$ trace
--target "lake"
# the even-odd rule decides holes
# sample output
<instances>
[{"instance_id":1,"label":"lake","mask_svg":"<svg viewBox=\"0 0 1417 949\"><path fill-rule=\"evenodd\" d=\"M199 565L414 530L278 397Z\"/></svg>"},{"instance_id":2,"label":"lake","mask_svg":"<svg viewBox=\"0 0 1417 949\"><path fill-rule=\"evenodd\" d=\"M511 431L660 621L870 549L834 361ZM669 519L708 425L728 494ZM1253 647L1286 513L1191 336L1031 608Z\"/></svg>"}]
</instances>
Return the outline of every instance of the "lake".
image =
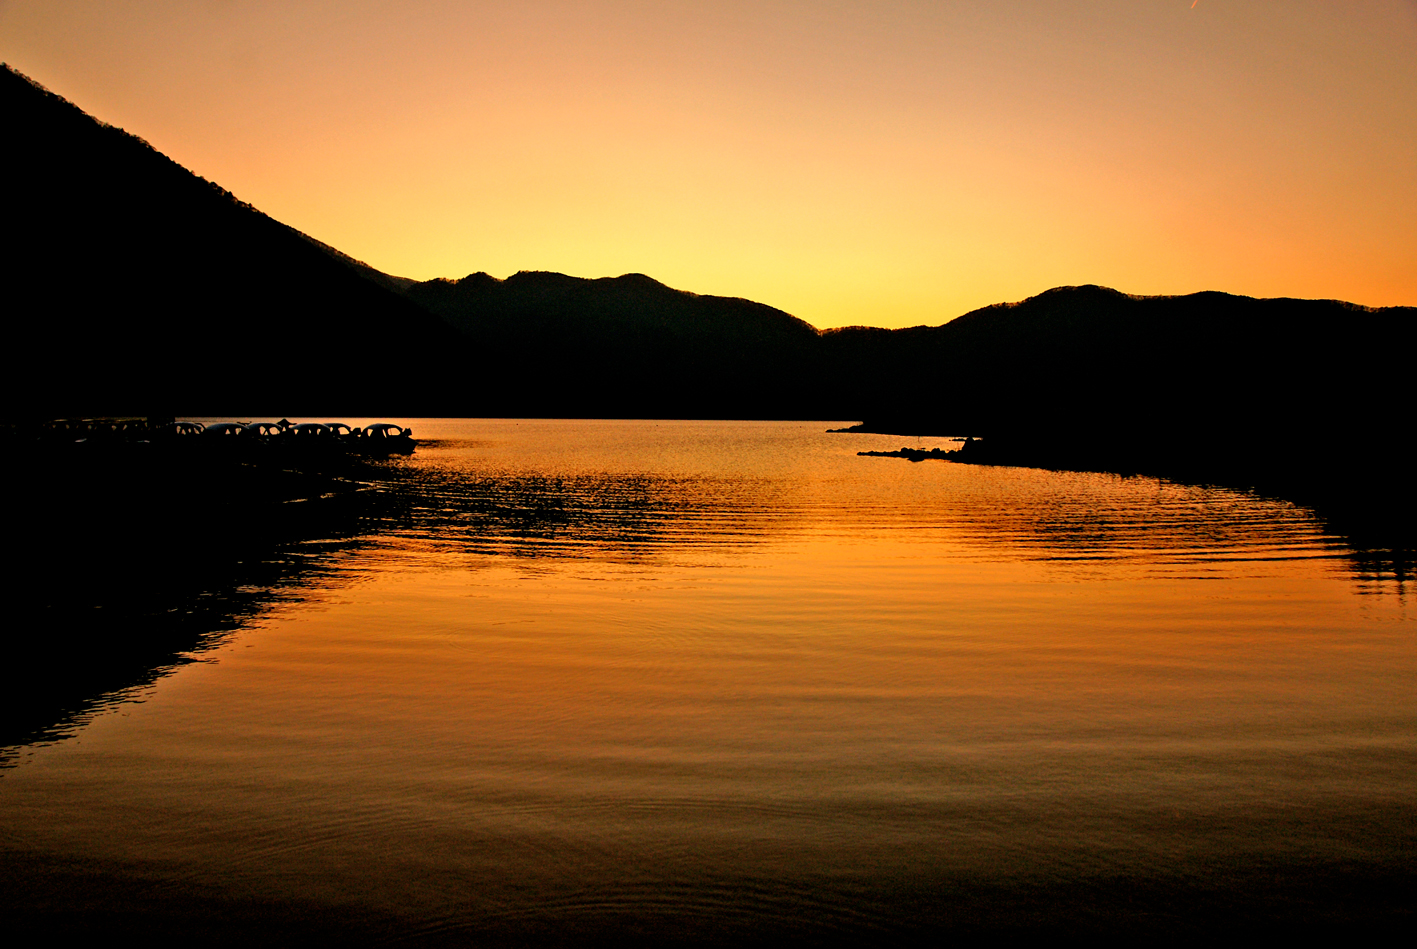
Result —
<instances>
[{"instance_id":1,"label":"lake","mask_svg":"<svg viewBox=\"0 0 1417 949\"><path fill-rule=\"evenodd\" d=\"M1125 933L1409 923L1417 864L1417 619L1406 578L1374 565L1303 507L1233 491L1137 477L857 457L857 450L948 445L945 440L825 433L830 423L410 420L421 447L366 472L384 500L340 537L307 537L268 555L292 566L277 583L245 582L215 595L234 618L144 683L102 697L0 761L0 852L10 905L53 928L437 942L752 941L841 935L884 943L934 931L1073 930Z\"/></svg>"}]
</instances>

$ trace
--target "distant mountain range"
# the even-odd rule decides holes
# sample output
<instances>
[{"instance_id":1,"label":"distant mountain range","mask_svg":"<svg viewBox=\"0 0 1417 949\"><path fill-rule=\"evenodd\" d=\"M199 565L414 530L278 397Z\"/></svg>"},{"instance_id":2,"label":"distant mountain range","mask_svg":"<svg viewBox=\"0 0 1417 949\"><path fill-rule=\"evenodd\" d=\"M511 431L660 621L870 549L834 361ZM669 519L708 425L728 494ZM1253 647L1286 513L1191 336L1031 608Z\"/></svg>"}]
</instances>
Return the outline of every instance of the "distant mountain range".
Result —
<instances>
[{"instance_id":1,"label":"distant mountain range","mask_svg":"<svg viewBox=\"0 0 1417 949\"><path fill-rule=\"evenodd\" d=\"M593 280L540 272L521 272L501 281L479 272L457 281L438 280L412 285L406 295L444 319L482 352L498 354L480 398L494 415L643 417L809 418L826 416L813 370L821 336L810 324L768 306L741 299L706 296L675 290L639 274Z\"/></svg>"},{"instance_id":2,"label":"distant mountain range","mask_svg":"<svg viewBox=\"0 0 1417 949\"><path fill-rule=\"evenodd\" d=\"M1 152L6 206L4 293L8 340L2 415L10 418L83 414L378 414L861 419L880 432L986 435L1001 458L1117 468L1335 468L1338 459L1380 457L1387 472L1412 420L1411 354L1417 350L1417 308L1373 309L1335 301L1261 300L1211 292L1172 297L1137 297L1096 286L1056 288L1019 303L986 307L937 326L893 330L859 327L823 331L759 302L679 292L640 274L594 280L537 272L417 282L384 274L268 217L119 129L104 125L6 66L0 80L7 145Z\"/></svg>"}]
</instances>

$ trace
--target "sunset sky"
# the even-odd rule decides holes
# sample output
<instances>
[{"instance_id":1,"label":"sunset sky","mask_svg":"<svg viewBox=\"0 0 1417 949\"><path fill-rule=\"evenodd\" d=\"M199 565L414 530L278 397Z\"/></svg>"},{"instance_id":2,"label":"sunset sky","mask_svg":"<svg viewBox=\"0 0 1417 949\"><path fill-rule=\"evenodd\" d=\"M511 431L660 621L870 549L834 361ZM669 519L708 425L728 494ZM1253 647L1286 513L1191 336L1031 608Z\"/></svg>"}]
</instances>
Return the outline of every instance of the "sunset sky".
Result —
<instances>
[{"instance_id":1,"label":"sunset sky","mask_svg":"<svg viewBox=\"0 0 1417 949\"><path fill-rule=\"evenodd\" d=\"M1259 296L1332 297L1370 305L1417 305L1417 3L1412 0L966 0L455 2L451 0L0 0L0 59L284 222L390 273L417 278L548 269L590 278L640 271L682 290L755 298L820 326L938 324L980 305L1023 298L1057 285L1098 283L1145 295L1214 289Z\"/></svg>"}]
</instances>

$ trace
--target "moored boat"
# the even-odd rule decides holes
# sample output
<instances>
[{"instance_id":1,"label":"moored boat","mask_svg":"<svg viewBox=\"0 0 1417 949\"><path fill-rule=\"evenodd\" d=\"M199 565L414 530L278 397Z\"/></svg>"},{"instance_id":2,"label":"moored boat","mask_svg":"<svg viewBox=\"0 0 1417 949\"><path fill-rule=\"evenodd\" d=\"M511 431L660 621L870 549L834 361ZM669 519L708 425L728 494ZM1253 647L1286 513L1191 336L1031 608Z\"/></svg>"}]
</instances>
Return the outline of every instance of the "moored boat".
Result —
<instances>
[{"instance_id":1,"label":"moored boat","mask_svg":"<svg viewBox=\"0 0 1417 949\"><path fill-rule=\"evenodd\" d=\"M416 443L412 436L412 430L392 423L379 423L365 427L359 438L353 443L359 453L368 456L379 456L386 457L394 454L407 455L413 453Z\"/></svg>"}]
</instances>

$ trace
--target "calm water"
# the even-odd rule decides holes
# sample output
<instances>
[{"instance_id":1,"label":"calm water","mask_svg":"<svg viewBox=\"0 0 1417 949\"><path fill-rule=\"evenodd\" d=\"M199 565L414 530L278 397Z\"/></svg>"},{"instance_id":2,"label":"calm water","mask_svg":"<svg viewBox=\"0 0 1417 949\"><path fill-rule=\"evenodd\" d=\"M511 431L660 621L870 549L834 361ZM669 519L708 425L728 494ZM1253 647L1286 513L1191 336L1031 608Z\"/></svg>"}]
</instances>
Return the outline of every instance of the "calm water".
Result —
<instances>
[{"instance_id":1,"label":"calm water","mask_svg":"<svg viewBox=\"0 0 1417 949\"><path fill-rule=\"evenodd\" d=\"M62 884L88 909L143 921L213 912L262 919L325 919L338 930L399 939L577 940L588 935L735 939L841 931L883 939L927 929L1017 926L1170 929L1225 924L1403 919L1417 878L1417 630L1411 596L1395 579L1358 572L1348 551L1302 508L1231 492L1136 478L856 457L857 450L899 446L900 437L823 434L824 423L412 421L420 450L379 469L377 480L394 501L355 542L307 545L318 568L184 666L83 716L62 739L15 749L0 776L0 856L47 901Z\"/></svg>"}]
</instances>

